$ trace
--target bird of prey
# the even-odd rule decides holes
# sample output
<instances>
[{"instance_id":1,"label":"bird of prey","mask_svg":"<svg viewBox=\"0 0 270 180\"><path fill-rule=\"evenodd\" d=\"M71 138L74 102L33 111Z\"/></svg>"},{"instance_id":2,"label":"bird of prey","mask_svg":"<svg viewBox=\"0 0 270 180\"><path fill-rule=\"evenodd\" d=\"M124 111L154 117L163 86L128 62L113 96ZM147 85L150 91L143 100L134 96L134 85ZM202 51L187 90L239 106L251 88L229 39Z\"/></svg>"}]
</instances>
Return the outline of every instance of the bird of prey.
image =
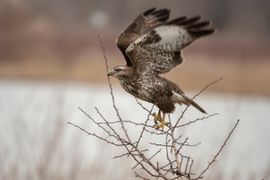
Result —
<instances>
[{"instance_id":1,"label":"bird of prey","mask_svg":"<svg viewBox=\"0 0 270 180\"><path fill-rule=\"evenodd\" d=\"M154 119L156 124L156 128L163 128L167 123L165 120L165 114L174 112L175 104L180 104L191 105L203 113L207 112L191 98L190 98L173 82L160 75L166 73L176 66L183 62L183 58L181 55L181 50L199 38L213 33L214 29L209 26L211 21L201 21L199 16L189 18L185 16L174 19L169 21L170 10L166 9L160 9L152 8L139 15L119 36L117 40L117 45L125 57L126 65L116 66L108 71L108 76L114 76L119 80L121 85L127 92L140 99L151 103L158 107L159 109L158 113L153 113Z\"/></svg>"}]
</instances>

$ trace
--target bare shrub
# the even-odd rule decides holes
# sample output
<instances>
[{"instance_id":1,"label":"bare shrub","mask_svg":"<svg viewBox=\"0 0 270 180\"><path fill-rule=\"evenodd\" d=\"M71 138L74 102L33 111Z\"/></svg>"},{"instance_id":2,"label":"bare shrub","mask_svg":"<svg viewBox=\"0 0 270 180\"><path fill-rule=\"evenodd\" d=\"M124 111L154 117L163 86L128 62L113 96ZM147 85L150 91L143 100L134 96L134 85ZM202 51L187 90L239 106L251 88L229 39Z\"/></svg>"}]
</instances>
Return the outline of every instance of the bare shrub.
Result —
<instances>
[{"instance_id":1,"label":"bare shrub","mask_svg":"<svg viewBox=\"0 0 270 180\"><path fill-rule=\"evenodd\" d=\"M228 134L221 146L217 148L217 152L209 162L207 166L199 171L195 171L193 167L196 162L194 158L185 154L184 148L191 148L196 147L200 144L192 144L189 140L189 138L177 133L177 130L195 123L206 120L219 114L216 113L212 114L192 120L188 122L182 122L183 118L186 113L189 106L187 106L176 120L172 120L169 118L170 125L164 129L157 129L153 126L153 122L150 120L154 106L150 109L147 108L137 100L137 104L141 106L142 110L147 111L148 114L143 123L123 119L115 102L115 98L109 76L108 78L108 86L109 86L112 103L113 108L117 116L117 120L109 119L104 116L99 108L95 107L96 112L100 120L94 118L80 107L79 110L86 115L97 128L90 131L69 121L68 124L73 126L84 132L88 135L93 136L104 142L120 148L124 150L123 153L117 155L113 158L119 158L128 157L132 159L135 163L132 169L134 172L135 176L141 179L163 179L167 180L178 179L186 179L193 180L202 179L206 173L217 159L235 130L239 123L238 119L235 124ZM221 78L208 84L199 92L192 98L194 99L202 93L210 86L211 86L223 79ZM99 36L99 39L106 66L106 70L108 71L108 62L103 44ZM156 136L161 141L157 142L149 142L144 136ZM139 129L140 132L136 136L132 136L128 128ZM103 135L98 135L97 129L103 131Z\"/></svg>"}]
</instances>

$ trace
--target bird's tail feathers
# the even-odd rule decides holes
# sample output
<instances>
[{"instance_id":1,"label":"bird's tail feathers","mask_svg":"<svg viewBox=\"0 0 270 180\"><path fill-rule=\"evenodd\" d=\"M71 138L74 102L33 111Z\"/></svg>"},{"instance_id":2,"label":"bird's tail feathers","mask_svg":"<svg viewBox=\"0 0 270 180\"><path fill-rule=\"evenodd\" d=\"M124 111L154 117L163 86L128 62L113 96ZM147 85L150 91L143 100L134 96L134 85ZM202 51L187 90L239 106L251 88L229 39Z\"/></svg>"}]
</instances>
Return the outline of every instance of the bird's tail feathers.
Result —
<instances>
[{"instance_id":1,"label":"bird's tail feathers","mask_svg":"<svg viewBox=\"0 0 270 180\"><path fill-rule=\"evenodd\" d=\"M174 98L176 103L180 104L191 105L201 112L203 113L207 113L202 107L195 102L195 101L184 94L182 94L174 93Z\"/></svg>"}]
</instances>

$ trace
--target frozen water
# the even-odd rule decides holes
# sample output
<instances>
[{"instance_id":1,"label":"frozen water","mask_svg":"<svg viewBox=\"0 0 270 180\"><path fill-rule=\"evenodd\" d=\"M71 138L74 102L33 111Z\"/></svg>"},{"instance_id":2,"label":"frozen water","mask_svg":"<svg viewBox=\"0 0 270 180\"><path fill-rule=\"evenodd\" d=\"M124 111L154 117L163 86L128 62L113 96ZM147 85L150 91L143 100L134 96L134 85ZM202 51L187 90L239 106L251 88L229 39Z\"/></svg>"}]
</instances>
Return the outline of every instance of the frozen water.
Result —
<instances>
[{"instance_id":1,"label":"frozen water","mask_svg":"<svg viewBox=\"0 0 270 180\"><path fill-rule=\"evenodd\" d=\"M15 160L20 153L24 154L21 158L22 167L27 168L34 166L36 159L42 158L42 154L45 142L41 140L54 133L57 128L56 117L61 120L60 124L62 128L67 130L62 134L63 142L63 147L76 143L77 139L74 136L83 141L83 146L78 150L84 157L88 156L89 160L93 160L97 156L100 146L98 142L86 136L81 136L82 132L76 131L71 127L66 125L66 122L71 121L80 125L86 129L91 129L89 122L85 116L79 111L77 107L81 107L96 118L94 106L97 106L107 118L112 118L116 117L113 110L109 91L107 85L88 85L76 83L61 83L14 81L5 81L1 80L0 86L0 158L5 160L1 161L7 169L9 163ZM240 118L240 124L227 145L219 160L214 166L222 167L223 172L228 180L237 170L241 175L242 180L247 178L248 172L256 174L256 179L261 179L269 166L270 158L270 99L266 97L244 96L227 95L215 93L204 93L195 100L206 109L210 115L216 112L220 114L203 122L199 122L186 128L180 129L184 135L190 137L190 141L203 143L198 147L200 151L190 152L194 156L202 161L204 167L217 151L236 121ZM121 116L125 119L144 122L147 113L140 108L133 97L129 95L120 88L114 88L117 105L120 111ZM190 108L184 120L188 121L192 119L203 116L194 109ZM178 106L175 112L172 116L172 119L176 119L184 108ZM74 149L64 150L62 155L67 157ZM196 92L188 92L187 94L191 96ZM151 105L143 102L144 105L150 108ZM35 144L35 150L31 145Z\"/></svg>"}]
</instances>

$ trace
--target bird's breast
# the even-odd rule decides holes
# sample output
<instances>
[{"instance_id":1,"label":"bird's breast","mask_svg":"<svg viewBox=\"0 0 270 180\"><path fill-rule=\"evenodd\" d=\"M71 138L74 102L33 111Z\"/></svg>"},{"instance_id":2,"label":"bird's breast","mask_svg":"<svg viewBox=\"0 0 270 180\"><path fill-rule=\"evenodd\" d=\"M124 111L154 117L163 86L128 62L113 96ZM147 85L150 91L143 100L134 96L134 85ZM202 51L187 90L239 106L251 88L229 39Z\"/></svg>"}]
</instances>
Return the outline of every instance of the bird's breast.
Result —
<instances>
[{"instance_id":1,"label":"bird's breast","mask_svg":"<svg viewBox=\"0 0 270 180\"><path fill-rule=\"evenodd\" d=\"M142 100L149 101L150 103L153 98L153 87L152 82L145 79L134 79L136 80L129 81L125 81L121 82L122 87L129 93L138 98Z\"/></svg>"}]
</instances>

